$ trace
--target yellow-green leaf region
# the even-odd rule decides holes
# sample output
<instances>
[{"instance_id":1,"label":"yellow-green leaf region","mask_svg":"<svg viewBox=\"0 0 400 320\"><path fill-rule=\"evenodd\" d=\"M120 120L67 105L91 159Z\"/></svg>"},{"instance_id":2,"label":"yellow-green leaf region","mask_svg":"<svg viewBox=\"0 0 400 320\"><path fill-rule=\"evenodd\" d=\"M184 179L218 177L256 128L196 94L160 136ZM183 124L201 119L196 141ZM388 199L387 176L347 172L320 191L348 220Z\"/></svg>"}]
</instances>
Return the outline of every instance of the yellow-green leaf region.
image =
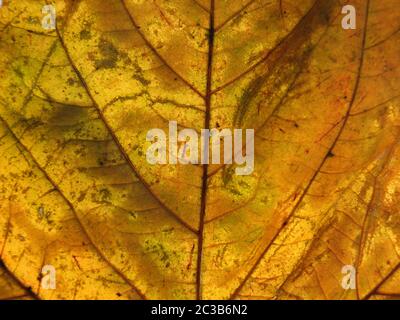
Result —
<instances>
[{"instance_id":1,"label":"yellow-green leaf region","mask_svg":"<svg viewBox=\"0 0 400 320\"><path fill-rule=\"evenodd\" d=\"M398 0L17 0L3 0L0 17L0 299L394 299L400 296L400 4ZM149 164L147 132L155 127L168 132L171 121L176 121L179 129L254 129L254 170L248 175L235 175L236 164ZM356 28L343 28L346 4L356 8ZM55 267L55 288L44 285L46 266ZM344 286L348 267L355 269L354 287ZM55 9L53 17L44 5Z\"/></svg>"}]
</instances>

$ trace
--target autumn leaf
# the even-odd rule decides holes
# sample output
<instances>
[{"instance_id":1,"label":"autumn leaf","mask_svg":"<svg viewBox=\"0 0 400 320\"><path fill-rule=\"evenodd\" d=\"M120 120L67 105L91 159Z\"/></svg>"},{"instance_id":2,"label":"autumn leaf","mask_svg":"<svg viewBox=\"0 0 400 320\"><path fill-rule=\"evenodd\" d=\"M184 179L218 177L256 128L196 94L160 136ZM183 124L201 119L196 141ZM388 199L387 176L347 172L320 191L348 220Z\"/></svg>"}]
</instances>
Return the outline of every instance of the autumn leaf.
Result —
<instances>
[{"instance_id":1,"label":"autumn leaf","mask_svg":"<svg viewBox=\"0 0 400 320\"><path fill-rule=\"evenodd\" d=\"M400 296L400 221L398 200L400 193L400 93L400 13L398 0L284 0L169 0L100 0L8 1L0 9L0 258L0 298L89 299L392 299ZM154 127L168 132L169 121L177 121L179 128L208 129L255 129L255 163L252 175L235 175L235 165L151 165L146 161L147 132ZM357 29L342 29L342 7L349 3L357 9ZM42 6L54 4L57 14L55 31L42 28ZM56 289L42 289L42 268L48 264L56 269ZM355 266L356 290L345 290L342 285L342 266Z\"/></svg>"},{"instance_id":2,"label":"autumn leaf","mask_svg":"<svg viewBox=\"0 0 400 320\"><path fill-rule=\"evenodd\" d=\"M0 300L30 300L36 297L33 294L24 288L22 284L20 284L18 280L14 278L12 274L2 265L0 265L0 294L1 292Z\"/></svg>"}]
</instances>

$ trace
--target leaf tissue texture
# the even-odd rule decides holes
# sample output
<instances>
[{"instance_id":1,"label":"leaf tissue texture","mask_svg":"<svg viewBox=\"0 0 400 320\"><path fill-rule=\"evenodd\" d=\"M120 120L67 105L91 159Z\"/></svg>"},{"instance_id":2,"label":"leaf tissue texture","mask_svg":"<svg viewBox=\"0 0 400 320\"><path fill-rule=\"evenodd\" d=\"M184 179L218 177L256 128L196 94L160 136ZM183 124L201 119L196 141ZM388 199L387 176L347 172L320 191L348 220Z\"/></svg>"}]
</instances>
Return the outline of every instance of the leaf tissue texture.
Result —
<instances>
[{"instance_id":1,"label":"leaf tissue texture","mask_svg":"<svg viewBox=\"0 0 400 320\"><path fill-rule=\"evenodd\" d=\"M5 0L0 15L0 299L394 299L400 296L400 4L398 0L60 0ZM146 161L147 132L154 127L168 132L169 121L176 121L180 129L254 129L254 171L248 176L235 175L235 165L198 164L152 165ZM343 7L349 4L357 9L357 29L342 29ZM44 29L42 7L51 4L57 9L55 29ZM49 265L56 269L56 288L44 289L42 267ZM355 288L347 290L342 286L343 266L355 267Z\"/></svg>"}]
</instances>

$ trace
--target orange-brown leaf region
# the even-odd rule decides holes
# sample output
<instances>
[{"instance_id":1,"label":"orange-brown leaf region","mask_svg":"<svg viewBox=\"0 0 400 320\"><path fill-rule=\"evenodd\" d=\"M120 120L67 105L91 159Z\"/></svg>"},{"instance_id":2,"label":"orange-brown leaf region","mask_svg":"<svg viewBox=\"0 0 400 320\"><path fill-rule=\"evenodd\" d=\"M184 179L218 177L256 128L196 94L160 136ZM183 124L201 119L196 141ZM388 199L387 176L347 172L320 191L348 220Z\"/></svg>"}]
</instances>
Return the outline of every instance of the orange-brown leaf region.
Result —
<instances>
[{"instance_id":1,"label":"orange-brown leaf region","mask_svg":"<svg viewBox=\"0 0 400 320\"><path fill-rule=\"evenodd\" d=\"M400 0L4 0L0 13L0 299L397 299L400 295ZM168 132L170 121L176 121L180 129L254 129L254 171L248 175L235 175L236 164L149 164L146 158L148 130L158 128ZM342 28L344 5L356 7L356 29ZM50 265L56 269L56 288L43 288L43 267ZM44 5L53 5L56 10L55 28L43 28ZM356 269L355 288L343 288L343 266L352 266Z\"/></svg>"}]
</instances>

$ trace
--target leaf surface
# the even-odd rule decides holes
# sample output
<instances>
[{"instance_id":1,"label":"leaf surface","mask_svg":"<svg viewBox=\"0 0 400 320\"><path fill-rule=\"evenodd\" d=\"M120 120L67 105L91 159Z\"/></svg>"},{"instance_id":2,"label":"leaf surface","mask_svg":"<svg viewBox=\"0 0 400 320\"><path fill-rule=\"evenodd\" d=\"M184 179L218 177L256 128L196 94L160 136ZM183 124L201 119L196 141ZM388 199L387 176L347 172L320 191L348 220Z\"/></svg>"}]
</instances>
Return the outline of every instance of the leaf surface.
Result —
<instances>
[{"instance_id":1,"label":"leaf surface","mask_svg":"<svg viewBox=\"0 0 400 320\"><path fill-rule=\"evenodd\" d=\"M56 0L57 29L49 32L41 27L43 1L10 1L0 12L0 238L1 260L19 284L0 286L0 298L25 295L21 285L43 299L379 299L398 297L400 276L399 166L400 74L398 54L400 47L400 12L397 0L351 0L357 11L357 30L343 30L341 24L344 1L318 0L295 1L239 0L220 1ZM177 121L180 128L228 128L255 129L255 170L250 176L234 175L235 165L151 165L146 162L147 132L154 127L168 131L169 121ZM51 264L57 269L57 290L41 290L41 267ZM343 265L354 265L357 270L357 290L344 290L341 285Z\"/></svg>"}]
</instances>

